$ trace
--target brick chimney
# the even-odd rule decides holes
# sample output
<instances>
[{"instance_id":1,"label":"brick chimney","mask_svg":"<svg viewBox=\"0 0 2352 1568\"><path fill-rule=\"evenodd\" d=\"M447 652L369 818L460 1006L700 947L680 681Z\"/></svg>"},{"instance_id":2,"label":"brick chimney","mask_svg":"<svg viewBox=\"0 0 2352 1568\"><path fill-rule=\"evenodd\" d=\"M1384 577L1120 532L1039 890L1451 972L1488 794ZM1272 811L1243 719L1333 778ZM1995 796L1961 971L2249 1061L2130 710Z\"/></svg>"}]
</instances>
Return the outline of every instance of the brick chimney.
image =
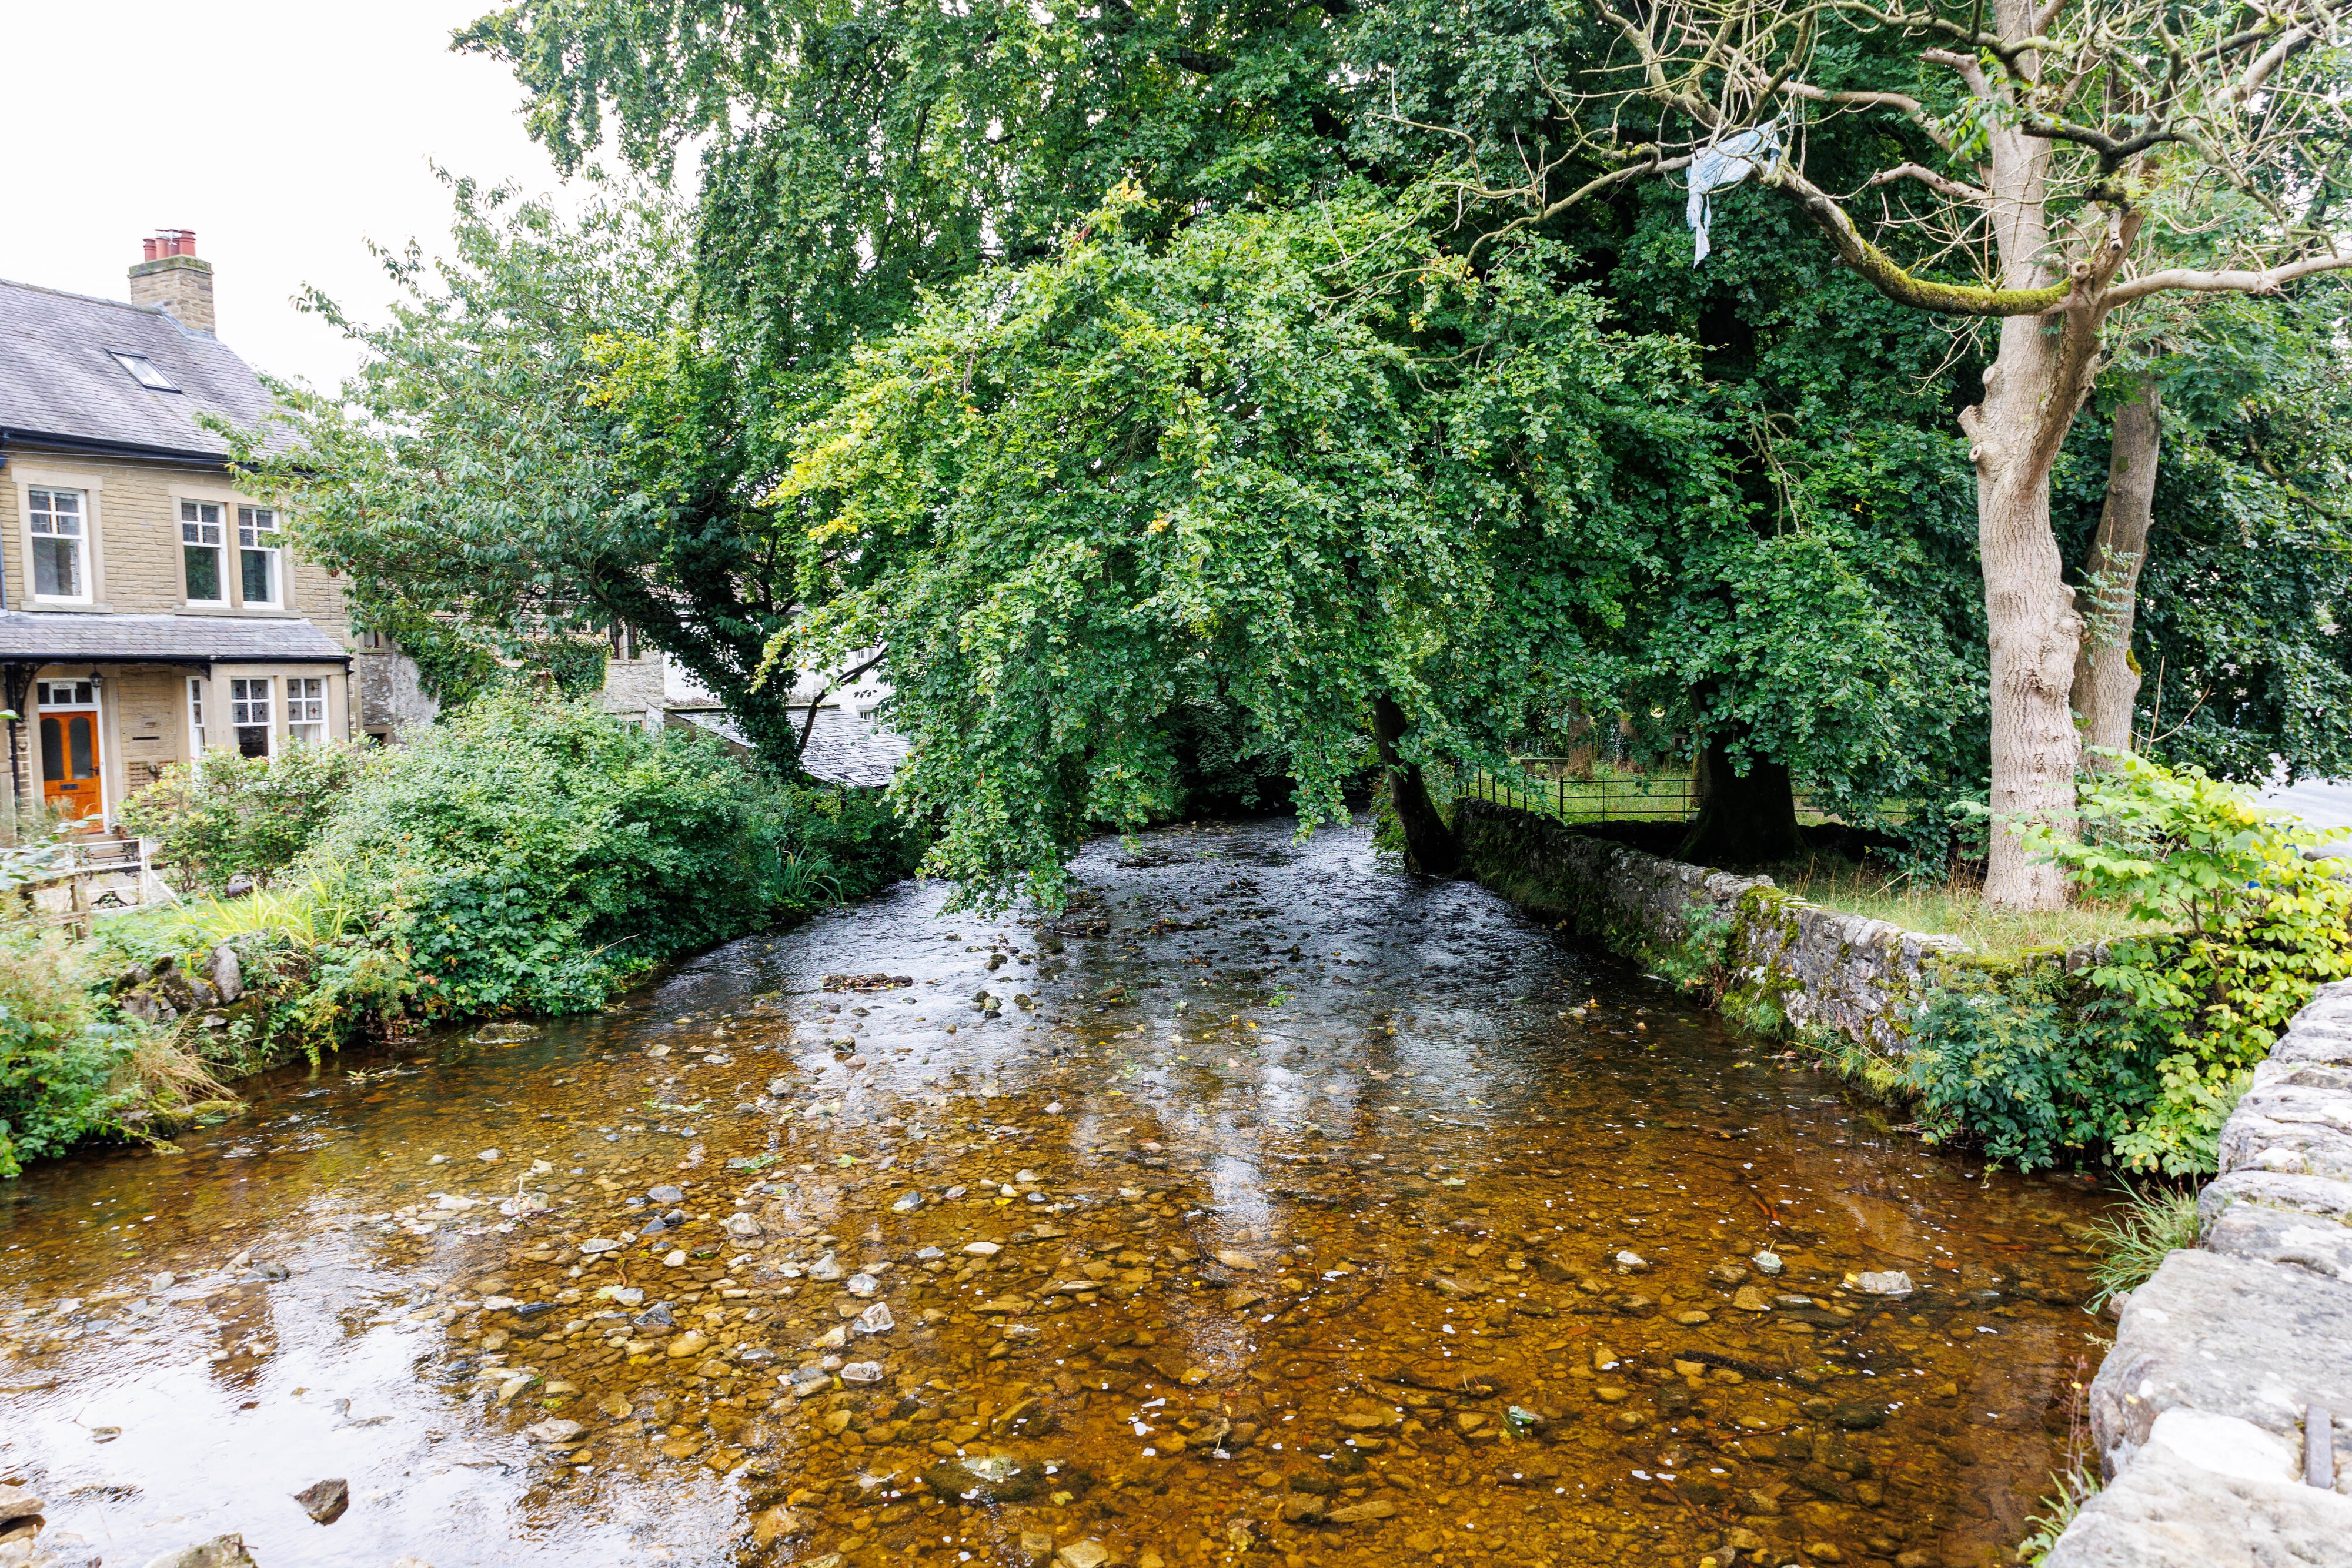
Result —
<instances>
[{"instance_id":1,"label":"brick chimney","mask_svg":"<svg viewBox=\"0 0 2352 1568\"><path fill-rule=\"evenodd\" d=\"M210 334L215 330L214 286L211 264L196 256L194 231L168 228L142 242L145 258L129 270L131 298L133 304L159 306L190 329Z\"/></svg>"}]
</instances>

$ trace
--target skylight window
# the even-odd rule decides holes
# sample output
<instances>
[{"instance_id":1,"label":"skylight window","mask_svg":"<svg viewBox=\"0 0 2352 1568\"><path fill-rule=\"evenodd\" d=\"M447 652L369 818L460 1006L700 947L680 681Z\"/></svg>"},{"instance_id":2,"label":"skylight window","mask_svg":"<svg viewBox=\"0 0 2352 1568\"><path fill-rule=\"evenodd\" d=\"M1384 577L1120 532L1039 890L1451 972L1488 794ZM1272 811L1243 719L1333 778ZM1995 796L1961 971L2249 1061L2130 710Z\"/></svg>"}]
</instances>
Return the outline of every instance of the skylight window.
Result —
<instances>
[{"instance_id":1,"label":"skylight window","mask_svg":"<svg viewBox=\"0 0 2352 1568\"><path fill-rule=\"evenodd\" d=\"M182 391L145 356L120 351L110 351L110 356L143 387L160 392L177 392Z\"/></svg>"}]
</instances>

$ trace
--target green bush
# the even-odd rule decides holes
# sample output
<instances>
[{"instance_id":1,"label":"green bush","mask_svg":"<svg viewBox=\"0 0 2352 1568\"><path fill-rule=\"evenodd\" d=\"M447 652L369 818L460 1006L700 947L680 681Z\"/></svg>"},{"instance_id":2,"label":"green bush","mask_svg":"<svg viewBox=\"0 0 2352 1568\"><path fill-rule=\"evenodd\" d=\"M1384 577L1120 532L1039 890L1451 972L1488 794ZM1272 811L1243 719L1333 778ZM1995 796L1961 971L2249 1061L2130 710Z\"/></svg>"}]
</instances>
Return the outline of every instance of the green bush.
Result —
<instances>
[{"instance_id":1,"label":"green bush","mask_svg":"<svg viewBox=\"0 0 2352 1568\"><path fill-rule=\"evenodd\" d=\"M2170 928L2164 934L2115 939L2086 975L2097 996L2083 1011L2105 1031L2155 1057L2156 1089L2147 1110L2116 1138L2116 1153L2132 1166L2176 1175L2214 1169L2219 1129L2287 1022L2322 984L2352 974L2352 886L2335 874L2341 868L2304 857L2320 840L2254 802L2249 790L2209 778L2200 768L2172 772L2136 757L2117 754L2113 771L2093 776L2080 794L2085 832L2078 841L2037 834L2039 847L2092 897L2126 904L2134 918Z\"/></svg>"},{"instance_id":2,"label":"green bush","mask_svg":"<svg viewBox=\"0 0 2352 1568\"><path fill-rule=\"evenodd\" d=\"M1901 1063L1903 1087L1916 1097L1916 1119L1938 1140L1967 1136L1981 1144L1988 1157L2029 1171L2101 1154L2125 1135L2157 1093L2153 1051L2117 1034L2111 1023L2085 1015L2080 986L2054 962L2041 962L2004 975L1948 967L1940 970Z\"/></svg>"},{"instance_id":3,"label":"green bush","mask_svg":"<svg viewBox=\"0 0 2352 1568\"><path fill-rule=\"evenodd\" d=\"M108 1124L115 1108L109 1092L119 1060L111 1030L97 1023L89 994L73 978L73 965L61 939L53 936L43 941L21 941L0 952L0 1176L15 1176L24 1161L58 1153Z\"/></svg>"},{"instance_id":4,"label":"green bush","mask_svg":"<svg viewBox=\"0 0 2352 1568\"><path fill-rule=\"evenodd\" d=\"M138 826L169 834L213 887L239 869L275 876L277 885L111 918L84 944L0 927L0 1176L90 1137L149 1135L182 1123L224 1092L212 1075L250 1072L325 1049L359 1030L406 1016L437 1018L593 1009L652 964L877 888L909 873L922 848L876 792L765 780L708 736L646 730L517 682L449 715L407 746L364 754L295 747L271 768L208 758L202 779L177 774ZM115 1017L109 999L118 975L170 956L191 970L224 941L242 956L247 995L222 1029L163 1030Z\"/></svg>"},{"instance_id":5,"label":"green bush","mask_svg":"<svg viewBox=\"0 0 2352 1568\"><path fill-rule=\"evenodd\" d=\"M104 979L93 948L19 925L0 931L0 1178L16 1176L27 1160L58 1155L92 1136L136 1136L184 1120L193 1105L223 1092L203 1063L166 1036L132 1021L107 1018L96 994Z\"/></svg>"},{"instance_id":6,"label":"green bush","mask_svg":"<svg viewBox=\"0 0 2352 1568\"><path fill-rule=\"evenodd\" d=\"M119 822L127 831L158 841L158 852L182 893L220 892L235 875L247 874L262 885L307 849L361 769L363 748L345 745L294 743L271 758L250 758L230 751L209 752L199 764L171 764L155 782L131 796L119 807Z\"/></svg>"},{"instance_id":7,"label":"green bush","mask_svg":"<svg viewBox=\"0 0 2352 1568\"><path fill-rule=\"evenodd\" d=\"M831 791L767 786L710 737L620 724L593 706L509 688L486 696L406 745L374 757L301 865L316 890L332 884L334 903L365 912L366 930L323 945L318 953L321 1020L412 1008L427 1016L593 1009L654 962L725 940L834 899L865 893L903 873L908 852L899 830L877 802Z\"/></svg>"}]
</instances>

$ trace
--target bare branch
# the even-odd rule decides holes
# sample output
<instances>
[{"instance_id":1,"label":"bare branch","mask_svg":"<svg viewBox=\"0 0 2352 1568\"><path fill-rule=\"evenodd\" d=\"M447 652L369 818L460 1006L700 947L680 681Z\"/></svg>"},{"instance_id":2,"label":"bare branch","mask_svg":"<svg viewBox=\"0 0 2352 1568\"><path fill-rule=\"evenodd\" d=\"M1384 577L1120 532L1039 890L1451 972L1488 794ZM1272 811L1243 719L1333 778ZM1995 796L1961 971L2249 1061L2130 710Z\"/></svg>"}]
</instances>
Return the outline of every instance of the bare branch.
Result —
<instances>
[{"instance_id":1,"label":"bare branch","mask_svg":"<svg viewBox=\"0 0 2352 1568\"><path fill-rule=\"evenodd\" d=\"M1780 85L1779 92L1801 99L1857 109L1884 108L1896 110L1925 132L1936 143L1948 152L1953 144L1948 134L1937 125L1917 99L1896 92L1835 89L1824 89L1807 82L1790 81Z\"/></svg>"},{"instance_id":2,"label":"bare branch","mask_svg":"<svg viewBox=\"0 0 2352 1568\"><path fill-rule=\"evenodd\" d=\"M2110 308L2163 291L2271 293L2301 277L2352 267L2352 254L2315 256L2260 271L2234 269L2168 269L2127 280L2107 289L2103 300Z\"/></svg>"},{"instance_id":3,"label":"bare branch","mask_svg":"<svg viewBox=\"0 0 2352 1568\"><path fill-rule=\"evenodd\" d=\"M1693 160L1689 154L1669 159L1658 156L1657 147L1637 150L1649 153L1647 161L1631 163L1591 179L1573 192L1535 212L1526 214L1496 231L1482 236L1470 249L1473 258L1480 247L1503 238L1520 228L1547 221L1602 190L1635 178L1687 168Z\"/></svg>"},{"instance_id":4,"label":"bare branch","mask_svg":"<svg viewBox=\"0 0 2352 1568\"><path fill-rule=\"evenodd\" d=\"M2314 41L2314 35L2307 27L2289 30L2252 63L2229 90L2228 96L2232 101L2242 102L2252 96L2286 60Z\"/></svg>"},{"instance_id":5,"label":"bare branch","mask_svg":"<svg viewBox=\"0 0 2352 1568\"><path fill-rule=\"evenodd\" d=\"M1971 56L1938 48L1931 48L1922 52L1921 57L1927 62L1947 66L1959 75L1973 95L1980 99L1993 99L1997 94L1984 74L1979 60Z\"/></svg>"},{"instance_id":6,"label":"bare branch","mask_svg":"<svg viewBox=\"0 0 2352 1568\"><path fill-rule=\"evenodd\" d=\"M1920 182L1946 196L1988 206L1994 201L1990 192L1937 172L1915 162L1907 162L1874 174L1864 184L1864 189L1873 188L1907 178Z\"/></svg>"},{"instance_id":7,"label":"bare branch","mask_svg":"<svg viewBox=\"0 0 2352 1568\"><path fill-rule=\"evenodd\" d=\"M2073 289L2069 281L2032 289L1998 288L1948 284L1915 277L1864 236L1835 199L1784 163L1767 180L1797 198L1813 222L1827 235L1842 257L1885 296L1899 303L1942 314L1987 317L2041 316L2060 308Z\"/></svg>"}]
</instances>

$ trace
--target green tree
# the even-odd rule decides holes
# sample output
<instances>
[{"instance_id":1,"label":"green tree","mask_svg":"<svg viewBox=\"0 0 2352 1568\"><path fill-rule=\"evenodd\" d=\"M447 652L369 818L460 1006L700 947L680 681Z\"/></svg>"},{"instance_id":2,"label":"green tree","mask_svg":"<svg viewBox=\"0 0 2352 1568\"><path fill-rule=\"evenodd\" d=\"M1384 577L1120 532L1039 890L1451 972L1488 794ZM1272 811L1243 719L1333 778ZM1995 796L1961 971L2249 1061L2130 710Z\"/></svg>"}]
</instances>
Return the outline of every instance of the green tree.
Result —
<instances>
[{"instance_id":1,"label":"green tree","mask_svg":"<svg viewBox=\"0 0 2352 1568\"><path fill-rule=\"evenodd\" d=\"M1201 219L1161 245L1127 233L1128 195L1053 261L974 281L859 357L840 405L813 431L779 501L819 513L829 578L806 632L824 650L887 643L899 687L892 714L917 741L900 798L946 822L933 865L988 890L1055 886L1066 851L1090 822L1139 823L1165 804L1174 773L1163 716L1207 695L1242 706L1297 781L1302 818L1330 815L1369 727L1391 776L1412 858L1428 867L1446 853L1441 836L1413 821L1412 768L1433 760L1507 768L1509 748L1550 714L1606 711L1644 681L1688 691L1704 668L1727 710L1823 770L1886 755L1907 657L1885 607L1842 564L1832 530L1757 530L1718 472L1723 439L1683 340L1614 331L1591 293L1557 285L1559 257L1528 245L1483 277L1467 273L1379 201ZM1743 642L1730 630L1744 614L1779 631Z\"/></svg>"},{"instance_id":2,"label":"green tree","mask_svg":"<svg viewBox=\"0 0 2352 1568\"><path fill-rule=\"evenodd\" d=\"M2000 321L1999 347L1958 423L1976 472L1990 673L1992 832L1986 894L1994 903L2042 908L2063 900L2063 877L2024 850L2027 825L2068 831L2080 746L2069 699L2084 629L2052 526L2052 476L2100 367L2110 318L2138 301L2174 292L2261 293L2349 264L2331 237L2347 140L2333 12L2320 0L2251 16L2227 5L2056 7L2004 0L1964 13L1815 0L1794 7L1761 0L1595 0L1607 47L1555 62L1553 136L1530 148L1523 172L1497 185L1472 132L1453 187L1467 201L1509 200L1528 224L1624 183L1736 152L1738 169L1790 200L1847 267L1906 308ZM1864 115L1878 130L1874 167L1857 185L1812 162L1809 123Z\"/></svg>"},{"instance_id":3,"label":"green tree","mask_svg":"<svg viewBox=\"0 0 2352 1568\"><path fill-rule=\"evenodd\" d=\"M310 559L349 575L355 623L412 643L446 697L465 698L496 679L502 662L544 669L562 685L585 643L624 624L677 660L731 709L765 758L787 768L796 759L798 732L783 701L792 681L757 679L767 642L795 614L794 559L757 505L771 473L761 423L717 340L697 327L684 205L655 190L601 187L577 222L563 223L551 206L453 179L455 256L432 267L414 249L383 259L404 296L383 325L363 325L315 291L305 301L361 345L362 367L337 395L278 387L293 441L274 452L248 433L242 460L290 505L299 540Z\"/></svg>"}]
</instances>

